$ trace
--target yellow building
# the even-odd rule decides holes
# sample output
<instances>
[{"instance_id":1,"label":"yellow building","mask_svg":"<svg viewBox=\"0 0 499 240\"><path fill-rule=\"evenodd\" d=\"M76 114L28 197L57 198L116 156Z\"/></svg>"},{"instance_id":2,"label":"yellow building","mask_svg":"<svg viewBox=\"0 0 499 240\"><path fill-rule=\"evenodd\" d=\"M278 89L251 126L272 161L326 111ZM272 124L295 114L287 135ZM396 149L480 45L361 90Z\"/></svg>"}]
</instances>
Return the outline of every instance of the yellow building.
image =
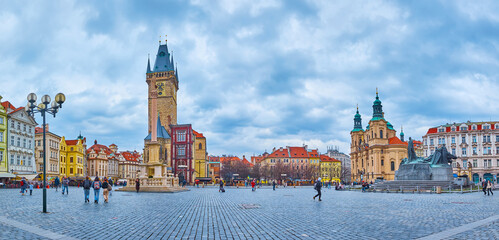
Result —
<instances>
[{"instance_id":1,"label":"yellow building","mask_svg":"<svg viewBox=\"0 0 499 240\"><path fill-rule=\"evenodd\" d=\"M309 166L310 168L314 168L316 169L312 171L313 174L312 179L316 179L321 176L320 169L321 171L321 163L320 156L317 149L314 150L310 150L308 151L309 159Z\"/></svg>"},{"instance_id":2,"label":"yellow building","mask_svg":"<svg viewBox=\"0 0 499 240\"><path fill-rule=\"evenodd\" d=\"M351 132L351 153L352 173L351 171L352 180L357 182L366 181L370 182L376 179L394 180L394 175L400 164L403 158L407 157L407 143L402 141L396 136L396 132L391 124L385 120L381 102L376 91L376 98L373 104L373 116L365 130L362 127L362 121L357 107L357 112L354 118L354 128Z\"/></svg>"},{"instance_id":3,"label":"yellow building","mask_svg":"<svg viewBox=\"0 0 499 240\"><path fill-rule=\"evenodd\" d=\"M60 173L61 177L64 176L77 179L83 179L85 173L84 172L86 145L86 138L84 138L80 135L76 140L66 140L64 136L61 138L60 147Z\"/></svg>"},{"instance_id":4,"label":"yellow building","mask_svg":"<svg viewBox=\"0 0 499 240\"><path fill-rule=\"evenodd\" d=\"M193 130L194 136L194 165L195 173L194 179L197 178L207 178L207 172L206 159L207 155L206 148L206 139L202 133L199 133Z\"/></svg>"},{"instance_id":5,"label":"yellow building","mask_svg":"<svg viewBox=\"0 0 499 240\"><path fill-rule=\"evenodd\" d=\"M324 182L328 182L332 183L334 182L338 183L340 182L341 172L341 161L337 160L326 155L320 155L320 173L321 181Z\"/></svg>"},{"instance_id":6,"label":"yellow building","mask_svg":"<svg viewBox=\"0 0 499 240\"><path fill-rule=\"evenodd\" d=\"M7 112L5 108L0 104L0 182L5 182L9 177L13 177L14 175L10 173L9 172L8 168L7 147L7 134L8 124ZM0 103L2 98L0 95Z\"/></svg>"}]
</instances>

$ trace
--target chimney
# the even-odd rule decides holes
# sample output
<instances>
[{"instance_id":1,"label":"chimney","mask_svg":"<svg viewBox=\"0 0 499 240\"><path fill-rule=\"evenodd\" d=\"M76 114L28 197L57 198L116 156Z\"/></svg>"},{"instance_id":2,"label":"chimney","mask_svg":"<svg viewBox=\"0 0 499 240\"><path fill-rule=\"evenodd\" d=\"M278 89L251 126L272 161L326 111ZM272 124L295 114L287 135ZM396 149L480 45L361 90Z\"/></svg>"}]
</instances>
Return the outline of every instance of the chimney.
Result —
<instances>
[{"instance_id":1,"label":"chimney","mask_svg":"<svg viewBox=\"0 0 499 240\"><path fill-rule=\"evenodd\" d=\"M49 124L45 124L45 131L48 132L49 132Z\"/></svg>"}]
</instances>

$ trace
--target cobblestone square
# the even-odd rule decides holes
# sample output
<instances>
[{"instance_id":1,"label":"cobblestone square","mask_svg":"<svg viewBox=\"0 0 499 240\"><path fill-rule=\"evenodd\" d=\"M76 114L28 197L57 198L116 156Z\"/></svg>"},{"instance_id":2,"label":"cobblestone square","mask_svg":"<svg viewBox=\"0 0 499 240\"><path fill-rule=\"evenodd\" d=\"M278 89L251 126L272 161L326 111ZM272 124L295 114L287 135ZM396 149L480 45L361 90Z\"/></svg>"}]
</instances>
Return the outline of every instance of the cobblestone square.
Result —
<instances>
[{"instance_id":1,"label":"cobblestone square","mask_svg":"<svg viewBox=\"0 0 499 240\"><path fill-rule=\"evenodd\" d=\"M63 195L53 189L48 189L48 214L41 214L42 196L42 189L34 190L33 196L22 196L17 189L0 189L0 202L3 207L0 217L0 239L201 239L412 239L424 237L455 239L498 239L499 220L497 213L499 206L497 197L485 197L482 193L460 194L405 194L363 193L355 191L337 191L325 189L322 202L314 201L311 197L316 193L311 187L289 188L279 188L275 191L265 187L252 192L250 188L227 188L226 193L219 193L217 187L190 188L191 191L171 194L151 193L113 192L109 203L104 204L101 197L99 204L84 203L82 188L70 188L70 195ZM488 218L476 228L468 225ZM445 231L452 233L438 235Z\"/></svg>"}]
</instances>

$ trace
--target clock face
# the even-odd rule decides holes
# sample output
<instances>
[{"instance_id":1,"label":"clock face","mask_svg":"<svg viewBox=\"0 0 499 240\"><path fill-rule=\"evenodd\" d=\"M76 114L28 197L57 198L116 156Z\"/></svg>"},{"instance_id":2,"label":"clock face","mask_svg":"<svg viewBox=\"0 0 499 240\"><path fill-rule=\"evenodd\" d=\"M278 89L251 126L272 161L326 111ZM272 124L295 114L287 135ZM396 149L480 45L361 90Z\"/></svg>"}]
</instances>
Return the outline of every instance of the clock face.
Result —
<instances>
[{"instance_id":1,"label":"clock face","mask_svg":"<svg viewBox=\"0 0 499 240\"><path fill-rule=\"evenodd\" d=\"M165 96L165 86L163 82L159 83L156 84L158 95L159 96Z\"/></svg>"}]
</instances>

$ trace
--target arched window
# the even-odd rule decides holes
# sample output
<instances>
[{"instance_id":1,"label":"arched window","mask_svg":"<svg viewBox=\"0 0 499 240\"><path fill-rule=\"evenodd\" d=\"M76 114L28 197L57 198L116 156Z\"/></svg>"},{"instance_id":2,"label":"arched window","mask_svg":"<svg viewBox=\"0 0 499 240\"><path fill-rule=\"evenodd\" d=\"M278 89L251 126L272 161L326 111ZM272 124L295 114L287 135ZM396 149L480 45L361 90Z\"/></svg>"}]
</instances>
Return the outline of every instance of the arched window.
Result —
<instances>
[{"instance_id":1,"label":"arched window","mask_svg":"<svg viewBox=\"0 0 499 240\"><path fill-rule=\"evenodd\" d=\"M380 130L380 138L383 138L383 130Z\"/></svg>"},{"instance_id":2,"label":"arched window","mask_svg":"<svg viewBox=\"0 0 499 240\"><path fill-rule=\"evenodd\" d=\"M391 171L394 171L395 169L395 162L393 161L391 161Z\"/></svg>"},{"instance_id":3,"label":"arched window","mask_svg":"<svg viewBox=\"0 0 499 240\"><path fill-rule=\"evenodd\" d=\"M202 149L202 143L199 143L199 149Z\"/></svg>"}]
</instances>

